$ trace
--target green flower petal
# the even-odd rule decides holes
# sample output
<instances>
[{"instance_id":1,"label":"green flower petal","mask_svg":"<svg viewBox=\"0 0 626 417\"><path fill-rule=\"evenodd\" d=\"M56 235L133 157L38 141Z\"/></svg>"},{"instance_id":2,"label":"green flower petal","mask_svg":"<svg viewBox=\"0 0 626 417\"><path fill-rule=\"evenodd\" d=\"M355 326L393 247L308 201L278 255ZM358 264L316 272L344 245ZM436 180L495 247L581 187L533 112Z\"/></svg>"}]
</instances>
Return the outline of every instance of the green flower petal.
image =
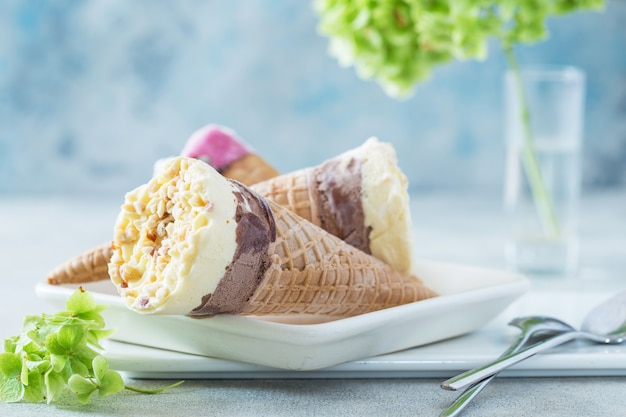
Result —
<instances>
[{"instance_id":1,"label":"green flower petal","mask_svg":"<svg viewBox=\"0 0 626 417\"><path fill-rule=\"evenodd\" d=\"M23 398L24 394L24 386L17 377L10 377L3 373L0 373L0 401L9 403L19 401Z\"/></svg>"},{"instance_id":2,"label":"green flower petal","mask_svg":"<svg viewBox=\"0 0 626 417\"><path fill-rule=\"evenodd\" d=\"M96 309L97 305L95 300L92 294L86 291L81 287L74 292L68 299L66 302L66 309L71 312L79 314L89 312Z\"/></svg>"},{"instance_id":3,"label":"green flower petal","mask_svg":"<svg viewBox=\"0 0 626 417\"><path fill-rule=\"evenodd\" d=\"M105 396L113 394L123 390L125 388L123 379L119 373L115 371L109 370L101 377L100 383L100 388L99 392L100 396Z\"/></svg>"},{"instance_id":4,"label":"green flower petal","mask_svg":"<svg viewBox=\"0 0 626 417\"><path fill-rule=\"evenodd\" d=\"M72 391L77 394L92 393L98 388L95 383L88 379L79 375L72 375L68 381L68 385Z\"/></svg>"},{"instance_id":5,"label":"green flower petal","mask_svg":"<svg viewBox=\"0 0 626 417\"><path fill-rule=\"evenodd\" d=\"M71 351L80 344L83 340L85 336L85 331L82 326L76 325L65 325L60 328L58 333L57 340L59 344L64 348Z\"/></svg>"},{"instance_id":6,"label":"green flower petal","mask_svg":"<svg viewBox=\"0 0 626 417\"><path fill-rule=\"evenodd\" d=\"M549 17L578 10L601 8L605 2L601 0L395 0L378 1L356 0L317 0L314 7L320 18L318 31L330 39L330 53L337 58L341 66L354 66L359 76L364 79L375 78L390 96L405 95L413 89L414 85L428 77L435 68L454 59L469 59L482 60L487 57L487 41L491 38L499 39L505 49L516 44L537 42L547 37L546 21Z\"/></svg>"}]
</instances>

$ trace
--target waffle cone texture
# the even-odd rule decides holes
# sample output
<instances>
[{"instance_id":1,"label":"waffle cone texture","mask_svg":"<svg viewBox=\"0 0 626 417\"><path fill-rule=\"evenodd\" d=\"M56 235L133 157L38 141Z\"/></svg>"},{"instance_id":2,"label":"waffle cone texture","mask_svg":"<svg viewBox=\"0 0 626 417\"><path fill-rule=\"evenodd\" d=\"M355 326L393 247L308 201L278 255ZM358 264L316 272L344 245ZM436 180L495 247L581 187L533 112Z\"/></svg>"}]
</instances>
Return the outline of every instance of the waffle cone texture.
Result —
<instances>
[{"instance_id":1,"label":"waffle cone texture","mask_svg":"<svg viewBox=\"0 0 626 417\"><path fill-rule=\"evenodd\" d=\"M249 186L278 176L280 173L264 159L258 155L250 153L233 162L220 173L227 178L233 179Z\"/></svg>"},{"instance_id":2,"label":"waffle cone texture","mask_svg":"<svg viewBox=\"0 0 626 417\"><path fill-rule=\"evenodd\" d=\"M108 270L108 263L113 252L110 242L96 247L69 260L58 266L47 275L47 282L52 285L68 284L75 283L82 283L109 279Z\"/></svg>"},{"instance_id":3,"label":"waffle cone texture","mask_svg":"<svg viewBox=\"0 0 626 417\"><path fill-rule=\"evenodd\" d=\"M273 214L276 227L277 238L269 248L271 262L264 279L248 302L242 313L248 315L272 315L305 314L338 317L348 317L430 298L438 295L416 277L396 271L385 263L357 249L292 212L269 200L268 204Z\"/></svg>"},{"instance_id":4,"label":"waffle cone texture","mask_svg":"<svg viewBox=\"0 0 626 417\"><path fill-rule=\"evenodd\" d=\"M295 172L281 175L268 180L251 185L251 188L268 200L272 201L316 225L322 228L321 216L321 212L325 209L318 204L313 170L309 169L304 169Z\"/></svg>"}]
</instances>

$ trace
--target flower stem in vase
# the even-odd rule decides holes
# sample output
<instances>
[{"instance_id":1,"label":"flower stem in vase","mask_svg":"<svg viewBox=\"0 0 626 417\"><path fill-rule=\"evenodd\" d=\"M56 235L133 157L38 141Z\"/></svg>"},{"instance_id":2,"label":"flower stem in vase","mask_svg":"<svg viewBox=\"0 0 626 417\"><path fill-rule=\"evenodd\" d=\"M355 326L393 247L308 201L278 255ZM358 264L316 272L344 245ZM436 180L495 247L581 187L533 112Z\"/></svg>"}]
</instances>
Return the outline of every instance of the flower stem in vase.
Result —
<instances>
[{"instance_id":1,"label":"flower stem in vase","mask_svg":"<svg viewBox=\"0 0 626 417\"><path fill-rule=\"evenodd\" d=\"M504 50L507 62L512 71L517 87L517 96L519 100L520 107L523 142L521 155L524 168L532 194L536 210L542 225L543 229L548 237L557 237L560 231L559 222L556 214L551 196L544 181L538 160L531 127L531 115L518 62L514 53L512 47L505 47Z\"/></svg>"}]
</instances>

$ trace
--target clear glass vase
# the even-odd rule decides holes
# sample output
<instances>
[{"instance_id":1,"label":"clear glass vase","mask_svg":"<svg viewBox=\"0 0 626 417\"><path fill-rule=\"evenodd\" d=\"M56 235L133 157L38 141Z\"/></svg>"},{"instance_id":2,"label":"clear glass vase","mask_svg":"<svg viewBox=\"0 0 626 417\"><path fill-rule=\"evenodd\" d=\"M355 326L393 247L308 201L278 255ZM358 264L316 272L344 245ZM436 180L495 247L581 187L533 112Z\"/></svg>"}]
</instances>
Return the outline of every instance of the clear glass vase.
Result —
<instances>
[{"instance_id":1,"label":"clear glass vase","mask_svg":"<svg viewBox=\"0 0 626 417\"><path fill-rule=\"evenodd\" d=\"M506 72L505 81L505 118L507 153L504 202L508 220L509 231L506 251L508 264L514 270L534 274L574 274L578 265L578 217L581 183L581 156L584 109L585 75L581 70L571 67L538 67Z\"/></svg>"}]
</instances>

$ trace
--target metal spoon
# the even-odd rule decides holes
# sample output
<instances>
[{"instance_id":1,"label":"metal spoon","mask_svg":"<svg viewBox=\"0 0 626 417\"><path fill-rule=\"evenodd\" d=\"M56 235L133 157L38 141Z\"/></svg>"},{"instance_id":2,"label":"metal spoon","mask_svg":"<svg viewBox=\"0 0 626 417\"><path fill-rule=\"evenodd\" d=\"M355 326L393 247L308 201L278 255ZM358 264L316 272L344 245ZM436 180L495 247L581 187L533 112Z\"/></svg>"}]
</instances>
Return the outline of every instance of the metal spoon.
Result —
<instances>
[{"instance_id":1,"label":"metal spoon","mask_svg":"<svg viewBox=\"0 0 626 417\"><path fill-rule=\"evenodd\" d=\"M593 342L605 344L618 344L626 341L626 291L623 291L605 301L588 313L582 325L581 330L564 333L547 339L543 341L497 360L490 364L466 372L442 382L441 387L450 390L457 390L477 382L506 368L538 353L572 340L582 338Z\"/></svg>"},{"instance_id":2,"label":"metal spoon","mask_svg":"<svg viewBox=\"0 0 626 417\"><path fill-rule=\"evenodd\" d=\"M510 354L518 351L526 345L530 340L535 338L539 335L544 336L550 336L576 330L572 326L560 320L545 316L528 316L513 319L509 324L521 329L521 333L511 346L500 356L501 358ZM485 387L490 382L497 376L495 374L471 386L464 391L444 412L440 414L440 417L453 417L458 415Z\"/></svg>"}]
</instances>

